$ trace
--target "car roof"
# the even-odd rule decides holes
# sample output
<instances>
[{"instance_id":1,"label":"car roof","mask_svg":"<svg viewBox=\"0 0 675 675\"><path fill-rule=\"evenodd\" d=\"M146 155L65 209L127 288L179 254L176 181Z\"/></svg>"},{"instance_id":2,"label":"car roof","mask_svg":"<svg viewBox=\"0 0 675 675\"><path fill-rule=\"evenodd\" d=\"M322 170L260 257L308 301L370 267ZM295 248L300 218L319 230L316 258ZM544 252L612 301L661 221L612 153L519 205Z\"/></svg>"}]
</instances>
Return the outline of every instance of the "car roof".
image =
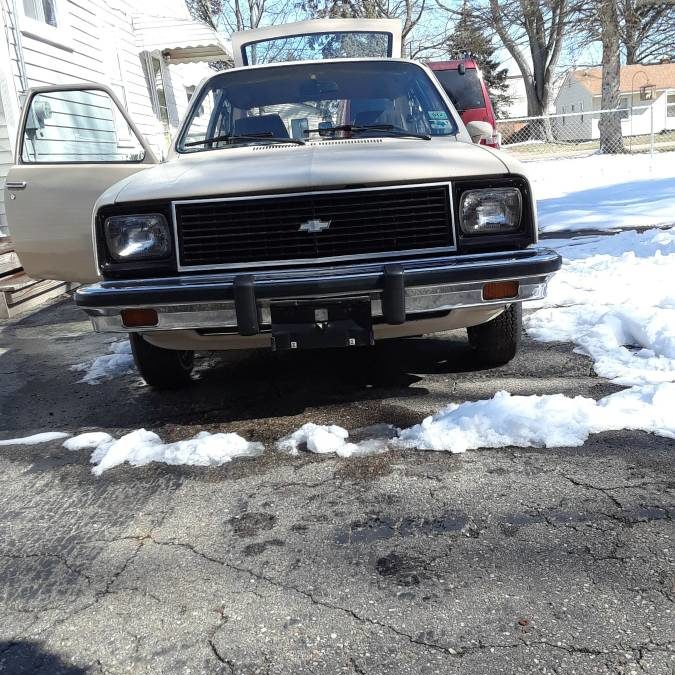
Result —
<instances>
[{"instance_id":1,"label":"car roof","mask_svg":"<svg viewBox=\"0 0 675 675\"><path fill-rule=\"evenodd\" d=\"M412 64L423 69L428 65L418 61L406 58L380 57L353 57L349 58L319 59L313 60L284 61L252 65L241 66L220 71L215 72L203 81L206 82L226 73L234 72L249 71L266 68L304 66L314 64L339 63L370 62L392 62Z\"/></svg>"}]
</instances>

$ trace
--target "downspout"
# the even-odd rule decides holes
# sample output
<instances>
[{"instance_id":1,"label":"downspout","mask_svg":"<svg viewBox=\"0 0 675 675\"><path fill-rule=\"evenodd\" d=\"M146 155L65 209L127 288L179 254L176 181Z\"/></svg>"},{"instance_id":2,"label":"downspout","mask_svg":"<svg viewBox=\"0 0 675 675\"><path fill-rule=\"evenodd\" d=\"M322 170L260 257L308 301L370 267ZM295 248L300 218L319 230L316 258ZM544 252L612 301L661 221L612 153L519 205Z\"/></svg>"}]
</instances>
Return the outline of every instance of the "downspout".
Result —
<instances>
[{"instance_id":1,"label":"downspout","mask_svg":"<svg viewBox=\"0 0 675 675\"><path fill-rule=\"evenodd\" d=\"M19 77L21 89L19 93L19 106L23 106L25 94L28 88L28 82L24 57L21 32L18 28L17 21L18 14L16 4L16 0L7 0L10 4L7 9L9 18L11 23L11 28L14 38L14 43L19 72Z\"/></svg>"}]
</instances>

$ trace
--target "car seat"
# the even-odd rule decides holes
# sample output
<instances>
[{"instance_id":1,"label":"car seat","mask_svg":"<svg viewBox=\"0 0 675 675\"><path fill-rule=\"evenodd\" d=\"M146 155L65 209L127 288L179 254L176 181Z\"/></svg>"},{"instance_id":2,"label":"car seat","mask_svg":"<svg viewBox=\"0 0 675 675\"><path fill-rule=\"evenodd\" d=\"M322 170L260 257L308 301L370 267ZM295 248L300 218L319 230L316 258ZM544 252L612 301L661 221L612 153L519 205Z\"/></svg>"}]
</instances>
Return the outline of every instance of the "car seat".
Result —
<instances>
[{"instance_id":1,"label":"car seat","mask_svg":"<svg viewBox=\"0 0 675 675\"><path fill-rule=\"evenodd\" d=\"M275 137L284 138L290 138L288 131L279 114L266 114L262 115L239 118L234 121L234 135L262 134L269 133Z\"/></svg>"}]
</instances>

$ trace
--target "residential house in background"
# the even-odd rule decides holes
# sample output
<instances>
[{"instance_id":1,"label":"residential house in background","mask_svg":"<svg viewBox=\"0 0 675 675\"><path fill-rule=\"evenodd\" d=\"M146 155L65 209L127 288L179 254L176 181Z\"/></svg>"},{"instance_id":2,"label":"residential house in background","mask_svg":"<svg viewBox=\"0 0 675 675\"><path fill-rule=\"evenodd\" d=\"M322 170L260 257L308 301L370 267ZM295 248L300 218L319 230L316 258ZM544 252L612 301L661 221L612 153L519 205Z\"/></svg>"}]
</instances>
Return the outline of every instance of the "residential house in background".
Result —
<instances>
[{"instance_id":1,"label":"residential house in background","mask_svg":"<svg viewBox=\"0 0 675 675\"><path fill-rule=\"evenodd\" d=\"M522 76L520 74L516 75L509 75L506 79L508 88L506 93L512 100L501 116L502 119L506 119L522 117L526 117L528 112L527 105L527 99L524 81Z\"/></svg>"},{"instance_id":2,"label":"residential house in background","mask_svg":"<svg viewBox=\"0 0 675 675\"><path fill-rule=\"evenodd\" d=\"M184 0L86 0L0 0L0 238L8 233L3 200L5 176L13 161L18 123L24 95L29 87L85 81L105 84L111 87L136 124L160 156L166 151L171 134L176 131L191 95L199 81L213 72L208 63L214 61L231 62L231 50L228 43L211 28L191 19ZM45 119L39 121L43 143L48 142L50 134L62 140L75 132L68 126L66 113L53 104L45 107ZM105 131L123 137L128 131L128 127L120 117L109 120L111 127ZM89 139L72 137L73 143L85 144Z\"/></svg>"},{"instance_id":3,"label":"residential house in background","mask_svg":"<svg viewBox=\"0 0 675 675\"><path fill-rule=\"evenodd\" d=\"M641 64L622 66L620 76L620 104L623 136L628 137L661 132L675 129L675 64L666 60L658 64ZM564 140L590 140L599 138L599 114L591 114L601 109L602 68L598 67L584 70L571 70L565 78L555 100L555 113L561 117L556 118L554 132L557 139Z\"/></svg>"}]
</instances>

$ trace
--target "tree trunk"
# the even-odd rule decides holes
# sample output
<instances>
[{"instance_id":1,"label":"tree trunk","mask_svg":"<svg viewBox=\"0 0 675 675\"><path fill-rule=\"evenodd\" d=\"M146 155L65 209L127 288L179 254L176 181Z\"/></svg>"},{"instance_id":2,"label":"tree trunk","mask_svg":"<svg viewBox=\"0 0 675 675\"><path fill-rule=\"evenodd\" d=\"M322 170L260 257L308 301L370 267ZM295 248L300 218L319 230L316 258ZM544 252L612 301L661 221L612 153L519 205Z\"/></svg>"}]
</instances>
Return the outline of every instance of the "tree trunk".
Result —
<instances>
[{"instance_id":1,"label":"tree trunk","mask_svg":"<svg viewBox=\"0 0 675 675\"><path fill-rule=\"evenodd\" d=\"M537 90L533 80L528 81L524 78L527 102L528 117L538 118L531 121L528 126L529 138L533 140L538 140L546 142L551 142L554 140L550 120L546 115L547 109L546 101L542 101L541 97L537 94Z\"/></svg>"},{"instance_id":2,"label":"tree trunk","mask_svg":"<svg viewBox=\"0 0 675 675\"><path fill-rule=\"evenodd\" d=\"M601 109L615 111L619 106L620 82L620 44L617 7L616 0L603 0L599 6L601 31L602 51L602 72ZM616 112L601 113L599 124L600 140L600 151L604 154L619 154L625 152L622 134L620 113Z\"/></svg>"}]
</instances>

